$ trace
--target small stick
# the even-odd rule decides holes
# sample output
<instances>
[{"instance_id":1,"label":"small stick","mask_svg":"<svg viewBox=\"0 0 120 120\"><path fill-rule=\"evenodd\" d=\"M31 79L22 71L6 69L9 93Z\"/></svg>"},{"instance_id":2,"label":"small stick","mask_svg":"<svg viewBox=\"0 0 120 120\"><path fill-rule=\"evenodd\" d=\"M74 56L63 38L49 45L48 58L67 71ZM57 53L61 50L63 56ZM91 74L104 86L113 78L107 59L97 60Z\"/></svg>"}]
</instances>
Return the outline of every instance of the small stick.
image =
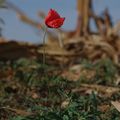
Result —
<instances>
[{"instance_id":1,"label":"small stick","mask_svg":"<svg viewBox=\"0 0 120 120\"><path fill-rule=\"evenodd\" d=\"M46 26L43 38L43 62L42 60L43 64L43 68L44 67L46 62L45 59L45 39L47 31L47 27Z\"/></svg>"},{"instance_id":2,"label":"small stick","mask_svg":"<svg viewBox=\"0 0 120 120\"><path fill-rule=\"evenodd\" d=\"M60 47L61 48L63 49L61 50L64 50L64 45L62 37L61 31L58 30L59 35L58 33L58 39ZM63 51L62 59L63 62L61 66L62 70L64 67L64 53Z\"/></svg>"}]
</instances>

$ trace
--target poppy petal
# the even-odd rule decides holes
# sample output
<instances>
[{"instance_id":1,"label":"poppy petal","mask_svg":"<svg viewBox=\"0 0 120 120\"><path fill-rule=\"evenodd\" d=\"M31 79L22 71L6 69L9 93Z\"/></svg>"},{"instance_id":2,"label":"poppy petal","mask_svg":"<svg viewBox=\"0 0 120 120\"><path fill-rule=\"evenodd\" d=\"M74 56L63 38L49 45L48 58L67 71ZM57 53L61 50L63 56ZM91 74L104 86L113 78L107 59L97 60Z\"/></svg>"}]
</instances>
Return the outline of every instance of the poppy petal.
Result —
<instances>
[{"instance_id":1,"label":"poppy petal","mask_svg":"<svg viewBox=\"0 0 120 120\"><path fill-rule=\"evenodd\" d=\"M56 19L52 21L49 21L47 24L47 25L52 28L58 28L62 26L65 19L66 18L58 18L60 19Z\"/></svg>"},{"instance_id":2,"label":"poppy petal","mask_svg":"<svg viewBox=\"0 0 120 120\"><path fill-rule=\"evenodd\" d=\"M47 16L45 20L45 23L47 23L47 21L52 21L52 20L60 18L60 16L55 10L51 9L49 10L51 11L49 11Z\"/></svg>"}]
</instances>

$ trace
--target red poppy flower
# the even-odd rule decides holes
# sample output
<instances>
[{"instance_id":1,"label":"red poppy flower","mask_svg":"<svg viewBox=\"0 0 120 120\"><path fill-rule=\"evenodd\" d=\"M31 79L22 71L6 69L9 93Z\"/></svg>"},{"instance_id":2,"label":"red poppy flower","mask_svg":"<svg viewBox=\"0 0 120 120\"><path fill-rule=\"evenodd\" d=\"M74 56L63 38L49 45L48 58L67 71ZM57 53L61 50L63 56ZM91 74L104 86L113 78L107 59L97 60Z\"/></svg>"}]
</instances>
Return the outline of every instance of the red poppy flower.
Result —
<instances>
[{"instance_id":1,"label":"red poppy flower","mask_svg":"<svg viewBox=\"0 0 120 120\"><path fill-rule=\"evenodd\" d=\"M60 17L60 16L55 10L51 9L50 10L48 13L48 14L45 19L45 24L50 28L58 28L62 26L64 22L65 18Z\"/></svg>"}]
</instances>

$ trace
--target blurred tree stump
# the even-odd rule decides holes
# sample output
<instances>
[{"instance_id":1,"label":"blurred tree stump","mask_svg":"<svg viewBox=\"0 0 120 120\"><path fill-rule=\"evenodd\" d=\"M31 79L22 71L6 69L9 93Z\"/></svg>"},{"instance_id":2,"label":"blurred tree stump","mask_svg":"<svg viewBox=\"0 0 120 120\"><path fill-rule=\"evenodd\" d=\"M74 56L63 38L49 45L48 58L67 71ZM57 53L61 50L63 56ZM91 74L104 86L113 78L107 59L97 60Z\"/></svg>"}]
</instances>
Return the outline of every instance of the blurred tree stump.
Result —
<instances>
[{"instance_id":1,"label":"blurred tree stump","mask_svg":"<svg viewBox=\"0 0 120 120\"><path fill-rule=\"evenodd\" d=\"M90 30L89 25L90 20L89 17L90 19L90 14L92 11L92 0L77 0L77 5L78 17L76 30L76 34L77 36L82 35L88 34L89 32L89 28Z\"/></svg>"}]
</instances>

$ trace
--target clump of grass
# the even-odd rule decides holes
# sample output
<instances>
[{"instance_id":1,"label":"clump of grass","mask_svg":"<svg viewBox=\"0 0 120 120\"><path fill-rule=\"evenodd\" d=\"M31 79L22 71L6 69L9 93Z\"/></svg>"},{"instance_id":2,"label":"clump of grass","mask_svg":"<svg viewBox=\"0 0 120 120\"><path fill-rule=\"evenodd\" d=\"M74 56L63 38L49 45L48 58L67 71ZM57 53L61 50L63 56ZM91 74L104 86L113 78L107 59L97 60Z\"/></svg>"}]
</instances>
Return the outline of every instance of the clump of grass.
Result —
<instances>
[{"instance_id":1,"label":"clump of grass","mask_svg":"<svg viewBox=\"0 0 120 120\"><path fill-rule=\"evenodd\" d=\"M35 110L39 111L37 115L33 116L23 117L18 116L10 119L11 120L118 120L120 118L120 114L116 110L112 108L109 112L104 113L98 109L100 108L98 107L100 103L99 99L94 92L88 96L79 96L76 94L71 94L67 97L69 97L69 103L65 108L61 108L60 106L56 108L54 107L52 108L40 106L41 107L34 107L34 111ZM108 117L109 114L109 119Z\"/></svg>"},{"instance_id":2,"label":"clump of grass","mask_svg":"<svg viewBox=\"0 0 120 120\"><path fill-rule=\"evenodd\" d=\"M86 60L83 60L82 64L84 67L86 69L95 71L96 74L95 75L92 79L91 77L91 80L86 80L92 83L95 82L93 83L104 85L115 85L115 81L117 72L117 68L113 62L109 59L102 59L94 63L91 62ZM80 79L80 80L85 81L86 77L84 76L83 75Z\"/></svg>"},{"instance_id":3,"label":"clump of grass","mask_svg":"<svg viewBox=\"0 0 120 120\"><path fill-rule=\"evenodd\" d=\"M2 87L2 89L1 89L3 93L0 97L0 107L7 106L9 106L13 108L19 108L29 112L34 113L34 115L30 115L25 117L21 115L21 116L6 110L3 112L1 108L0 111L0 118L2 119L5 113L7 113L6 117L10 120L119 120L120 116L118 112L114 108L110 106L110 100L116 100L120 98L120 94L115 94L110 98L101 97L94 93L93 91L91 94L87 94L80 92L81 93L76 92L72 92L72 89L80 87L81 81L76 82L72 82L62 78L60 76L52 74L52 75L47 74L45 77L40 74L42 69L41 63L35 60L22 59L10 64L9 62L7 63L2 63L1 61L0 66L2 71L6 71L6 69L11 68L14 72L13 76L10 82L8 83L1 83ZM99 62L92 64L94 63L83 63L84 67L87 69L93 70L93 69L97 71L97 74L93 80L97 82L103 78L108 81L106 82L107 86L108 85L113 83L109 81L113 79L117 70L115 66L108 60L104 60ZM100 108L100 106L104 105L105 104L109 105L109 109L107 111L103 112ZM53 71L57 69L50 66L46 66L46 72ZM32 97L32 92L38 95L37 99ZM13 85L17 87L17 91L11 90ZM9 86L11 92L7 91L6 90L6 86ZM66 106L62 106L63 102L67 102ZM84 80L86 80L85 77Z\"/></svg>"}]
</instances>

